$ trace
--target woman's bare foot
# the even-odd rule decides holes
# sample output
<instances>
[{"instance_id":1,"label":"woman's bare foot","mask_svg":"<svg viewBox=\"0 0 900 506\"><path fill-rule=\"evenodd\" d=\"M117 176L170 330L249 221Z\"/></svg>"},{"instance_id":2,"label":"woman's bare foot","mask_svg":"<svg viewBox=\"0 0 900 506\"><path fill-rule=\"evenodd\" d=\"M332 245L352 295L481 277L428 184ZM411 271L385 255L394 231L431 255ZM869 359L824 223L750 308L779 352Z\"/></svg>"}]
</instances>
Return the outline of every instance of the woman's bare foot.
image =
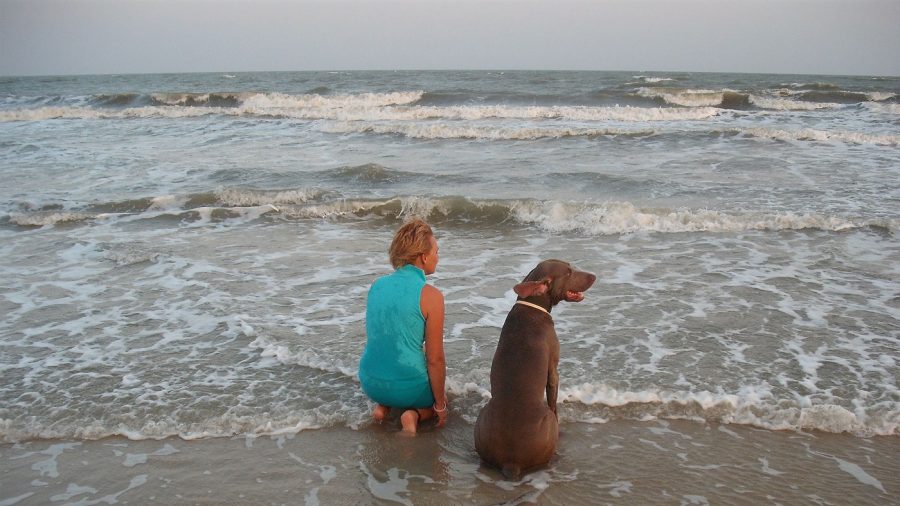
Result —
<instances>
[{"instance_id":1,"label":"woman's bare foot","mask_svg":"<svg viewBox=\"0 0 900 506\"><path fill-rule=\"evenodd\" d=\"M415 434L417 431L417 427L419 419L419 413L415 410L412 409L404 411L400 418L403 432L410 434Z\"/></svg>"},{"instance_id":2,"label":"woman's bare foot","mask_svg":"<svg viewBox=\"0 0 900 506\"><path fill-rule=\"evenodd\" d=\"M373 411L372 416L376 422L381 423L387 416L389 412L390 408L381 404L377 404Z\"/></svg>"}]
</instances>

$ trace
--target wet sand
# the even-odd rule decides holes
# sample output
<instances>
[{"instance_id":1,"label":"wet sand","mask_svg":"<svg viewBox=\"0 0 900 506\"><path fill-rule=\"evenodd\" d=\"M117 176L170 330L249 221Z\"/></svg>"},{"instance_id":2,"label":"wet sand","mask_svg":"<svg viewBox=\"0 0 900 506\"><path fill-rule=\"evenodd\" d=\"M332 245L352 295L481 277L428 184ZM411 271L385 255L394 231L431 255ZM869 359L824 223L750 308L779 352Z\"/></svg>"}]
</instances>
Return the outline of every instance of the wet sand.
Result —
<instances>
[{"instance_id":1,"label":"wet sand","mask_svg":"<svg viewBox=\"0 0 900 506\"><path fill-rule=\"evenodd\" d=\"M34 441L0 446L0 505L25 504L344 504L400 503L407 504L825 504L895 504L900 490L900 440L895 437L861 438L847 434L780 432L742 426L710 424L687 421L610 422L603 424L563 424L558 454L546 469L538 470L515 482L505 481L498 472L481 464L473 448L471 424L457 417L444 430L426 428L415 437L402 436L396 425L367 425L360 428L333 427L274 437L142 440L111 438L94 441Z\"/></svg>"}]
</instances>

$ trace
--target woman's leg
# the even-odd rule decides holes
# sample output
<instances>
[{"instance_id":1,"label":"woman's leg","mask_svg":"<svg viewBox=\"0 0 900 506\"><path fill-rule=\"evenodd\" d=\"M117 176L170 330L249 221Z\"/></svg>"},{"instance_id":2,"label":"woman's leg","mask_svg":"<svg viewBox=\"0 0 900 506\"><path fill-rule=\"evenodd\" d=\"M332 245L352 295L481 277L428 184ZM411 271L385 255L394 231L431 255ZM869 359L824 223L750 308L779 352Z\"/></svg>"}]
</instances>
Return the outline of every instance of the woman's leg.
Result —
<instances>
[{"instance_id":1,"label":"woman's leg","mask_svg":"<svg viewBox=\"0 0 900 506\"><path fill-rule=\"evenodd\" d=\"M374 420L379 423L383 421L387 416L390 410L389 407L381 404L377 404L373 411L372 415Z\"/></svg>"},{"instance_id":2,"label":"woman's leg","mask_svg":"<svg viewBox=\"0 0 900 506\"><path fill-rule=\"evenodd\" d=\"M404 411L400 418L403 433L415 434L417 431L417 427L419 420L419 415L418 411L413 409L408 410Z\"/></svg>"},{"instance_id":3,"label":"woman's leg","mask_svg":"<svg viewBox=\"0 0 900 506\"><path fill-rule=\"evenodd\" d=\"M418 409L410 409L405 411L401 416L401 422L402 430L407 433L414 434L417 432L417 427L419 422L426 421L434 417L434 412L432 408L420 408Z\"/></svg>"}]
</instances>

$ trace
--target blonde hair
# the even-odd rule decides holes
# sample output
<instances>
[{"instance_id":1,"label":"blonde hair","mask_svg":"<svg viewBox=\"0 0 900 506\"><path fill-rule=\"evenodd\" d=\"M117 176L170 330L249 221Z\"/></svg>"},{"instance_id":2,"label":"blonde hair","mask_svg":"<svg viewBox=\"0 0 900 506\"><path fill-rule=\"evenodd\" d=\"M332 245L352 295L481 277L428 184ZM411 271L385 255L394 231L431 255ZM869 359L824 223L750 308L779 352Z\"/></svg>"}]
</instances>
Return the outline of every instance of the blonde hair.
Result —
<instances>
[{"instance_id":1,"label":"blonde hair","mask_svg":"<svg viewBox=\"0 0 900 506\"><path fill-rule=\"evenodd\" d=\"M429 252L432 246L430 238L434 236L432 229L425 221L419 218L413 218L400 227L394 236L389 251L389 255L392 266L396 269L408 264L412 264L419 255Z\"/></svg>"}]
</instances>

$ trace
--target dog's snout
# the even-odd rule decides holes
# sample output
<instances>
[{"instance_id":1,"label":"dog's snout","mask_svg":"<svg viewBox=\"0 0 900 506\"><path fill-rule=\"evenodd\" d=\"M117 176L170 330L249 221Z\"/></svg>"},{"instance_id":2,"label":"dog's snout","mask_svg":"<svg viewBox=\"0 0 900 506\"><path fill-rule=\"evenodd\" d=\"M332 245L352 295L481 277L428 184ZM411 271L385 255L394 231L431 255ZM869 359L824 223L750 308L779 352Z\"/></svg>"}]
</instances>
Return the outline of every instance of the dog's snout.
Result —
<instances>
[{"instance_id":1,"label":"dog's snout","mask_svg":"<svg viewBox=\"0 0 900 506\"><path fill-rule=\"evenodd\" d=\"M580 272L580 277L582 288L578 291L585 291L593 285L596 280L596 275L592 273L588 272Z\"/></svg>"}]
</instances>

